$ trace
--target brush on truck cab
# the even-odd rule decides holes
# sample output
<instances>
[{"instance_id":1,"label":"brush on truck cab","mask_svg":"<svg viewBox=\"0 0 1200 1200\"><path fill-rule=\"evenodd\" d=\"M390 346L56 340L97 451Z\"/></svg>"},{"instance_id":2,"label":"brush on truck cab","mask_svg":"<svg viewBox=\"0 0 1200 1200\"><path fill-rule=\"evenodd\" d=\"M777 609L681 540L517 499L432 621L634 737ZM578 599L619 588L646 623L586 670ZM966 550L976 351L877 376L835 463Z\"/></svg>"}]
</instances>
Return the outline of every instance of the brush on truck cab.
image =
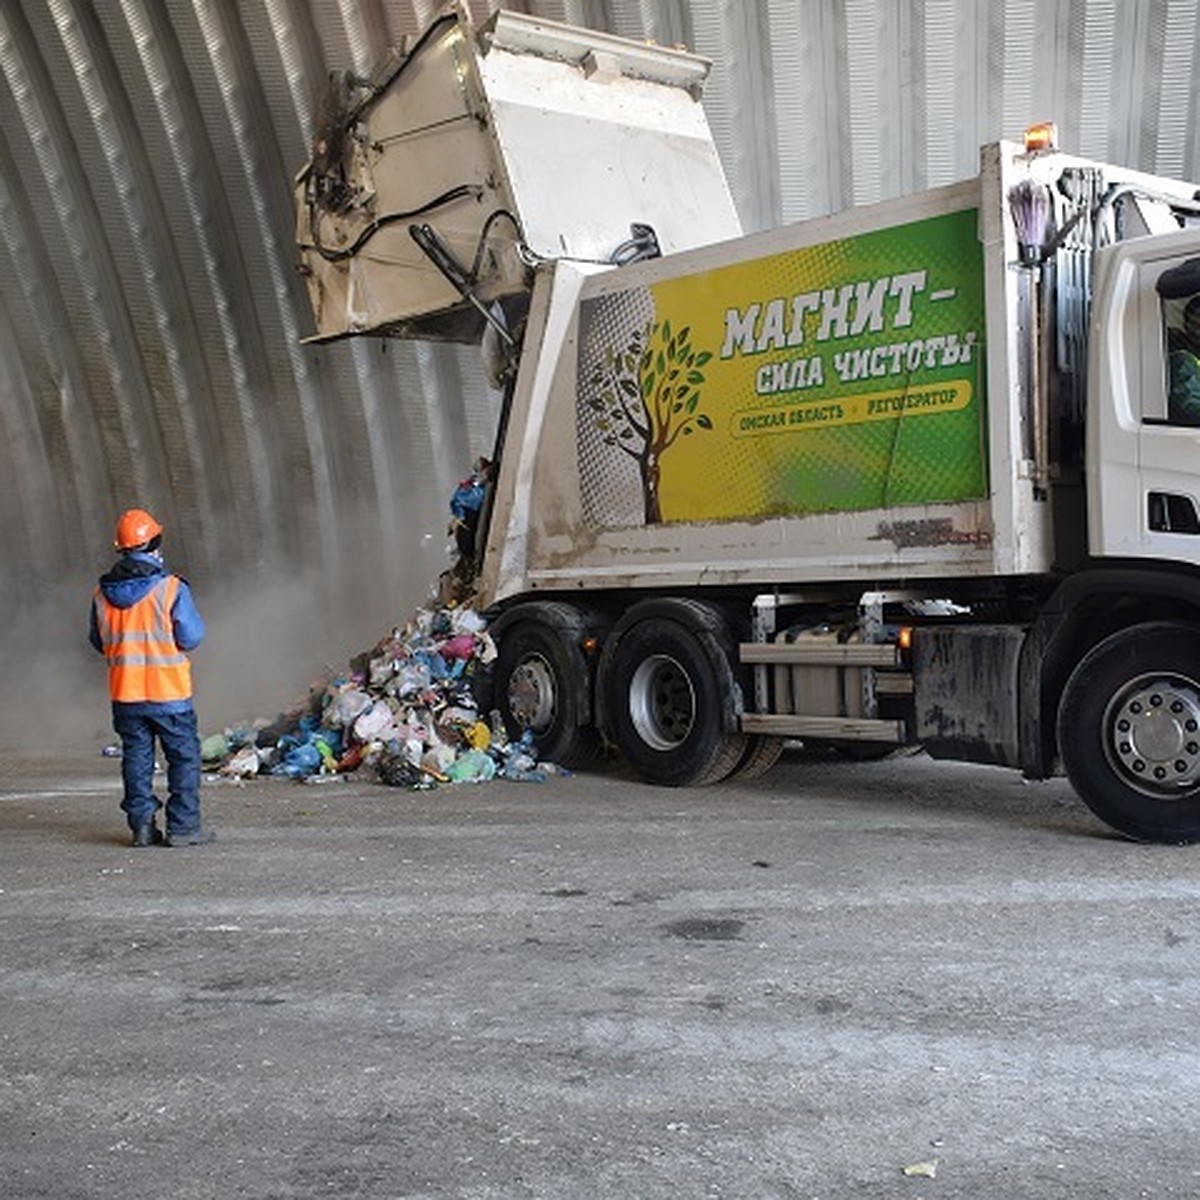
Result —
<instances>
[{"instance_id":1,"label":"brush on truck cab","mask_svg":"<svg viewBox=\"0 0 1200 1200\"><path fill-rule=\"evenodd\" d=\"M492 698L511 730L533 729L541 757L579 764L605 738L649 781L682 787L767 770L788 738L867 757L910 743L934 756L1010 766L1037 780L1064 770L1083 801L1111 827L1135 839L1182 843L1200 839L1200 380L1190 398L1189 302L1200 293L1200 207L1194 186L1058 153L1045 130L982 148L978 176L960 183L755 235L742 234L699 99L709 64L695 56L501 11L479 28L455 5L365 81L343 85L296 185L297 241L316 321L316 338L386 336L482 343L503 402L470 582L498 643Z\"/></svg>"}]
</instances>

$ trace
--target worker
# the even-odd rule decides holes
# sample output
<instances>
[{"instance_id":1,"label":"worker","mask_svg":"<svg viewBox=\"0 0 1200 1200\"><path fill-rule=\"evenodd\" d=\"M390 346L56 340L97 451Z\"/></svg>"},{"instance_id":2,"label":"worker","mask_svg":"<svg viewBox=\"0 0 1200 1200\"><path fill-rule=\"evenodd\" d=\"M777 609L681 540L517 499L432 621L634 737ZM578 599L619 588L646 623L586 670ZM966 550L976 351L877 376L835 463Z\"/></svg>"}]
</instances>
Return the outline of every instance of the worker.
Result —
<instances>
[{"instance_id":1,"label":"worker","mask_svg":"<svg viewBox=\"0 0 1200 1200\"><path fill-rule=\"evenodd\" d=\"M1173 423L1189 425L1200 425L1200 294L1190 299L1184 309L1182 329L1171 330L1169 365L1168 420Z\"/></svg>"},{"instance_id":2,"label":"worker","mask_svg":"<svg viewBox=\"0 0 1200 1200\"><path fill-rule=\"evenodd\" d=\"M163 527L149 512L134 508L120 515L113 543L121 556L94 589L90 620L90 642L107 660L114 729L121 739L124 794L121 806L132 831L133 846L192 846L214 841L215 833L202 827L199 797L201 758L188 652L200 644L206 630L186 580L165 570L161 550ZM168 763L165 832L156 818L162 803L154 792L155 746L157 739Z\"/></svg>"}]
</instances>

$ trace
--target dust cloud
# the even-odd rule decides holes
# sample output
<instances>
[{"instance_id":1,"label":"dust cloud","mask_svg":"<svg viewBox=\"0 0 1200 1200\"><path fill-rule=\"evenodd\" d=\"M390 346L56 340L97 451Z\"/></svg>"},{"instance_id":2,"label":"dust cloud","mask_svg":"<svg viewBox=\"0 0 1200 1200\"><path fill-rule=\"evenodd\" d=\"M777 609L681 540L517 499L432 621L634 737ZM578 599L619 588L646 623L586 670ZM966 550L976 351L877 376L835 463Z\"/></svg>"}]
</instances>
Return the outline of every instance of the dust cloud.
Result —
<instances>
[{"instance_id":1,"label":"dust cloud","mask_svg":"<svg viewBox=\"0 0 1200 1200\"><path fill-rule=\"evenodd\" d=\"M267 585L241 586L237 580L204 596L195 586L196 600L208 628L204 643L192 656L196 702L202 728L212 732L263 717L269 719L303 701L312 685L322 686L327 677L345 672L351 658L372 648L397 625L402 625L428 597L446 563L442 543L432 539L423 547L415 547L406 557L402 577L385 585L380 572L346 571L331 579L318 568Z\"/></svg>"},{"instance_id":2,"label":"dust cloud","mask_svg":"<svg viewBox=\"0 0 1200 1200\"><path fill-rule=\"evenodd\" d=\"M96 575L79 572L46 591L38 605L17 608L0 633L0 726L6 753L33 757L69 754L86 744L97 749L112 739L110 709L103 661L87 640L90 598Z\"/></svg>"},{"instance_id":3,"label":"dust cloud","mask_svg":"<svg viewBox=\"0 0 1200 1200\"><path fill-rule=\"evenodd\" d=\"M368 650L427 601L449 562L446 530L448 510L411 523L382 544L339 555L336 570L318 562L223 576L219 569L192 572L173 555L169 529L163 542L166 568L187 576L207 630L203 644L190 654L201 736L261 719L270 720L305 699L312 684L346 670L353 656ZM101 546L95 563L72 569L33 604L21 604L0 631L0 727L8 751L26 757L93 755L114 741L104 662L87 641L89 607L96 580L114 561Z\"/></svg>"}]
</instances>

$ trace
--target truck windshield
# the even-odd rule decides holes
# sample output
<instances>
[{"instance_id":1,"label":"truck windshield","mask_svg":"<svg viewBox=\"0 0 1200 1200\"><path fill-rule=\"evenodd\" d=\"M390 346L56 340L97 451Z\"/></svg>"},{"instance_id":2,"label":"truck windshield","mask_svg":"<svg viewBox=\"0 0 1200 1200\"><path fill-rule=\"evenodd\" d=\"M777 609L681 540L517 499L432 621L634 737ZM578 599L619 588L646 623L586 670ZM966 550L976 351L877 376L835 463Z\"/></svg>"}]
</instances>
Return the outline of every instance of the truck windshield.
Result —
<instances>
[{"instance_id":1,"label":"truck windshield","mask_svg":"<svg viewBox=\"0 0 1200 1200\"><path fill-rule=\"evenodd\" d=\"M1168 394L1167 415L1168 423L1200 427L1200 293L1179 299L1162 298L1163 320L1167 343L1167 380Z\"/></svg>"}]
</instances>

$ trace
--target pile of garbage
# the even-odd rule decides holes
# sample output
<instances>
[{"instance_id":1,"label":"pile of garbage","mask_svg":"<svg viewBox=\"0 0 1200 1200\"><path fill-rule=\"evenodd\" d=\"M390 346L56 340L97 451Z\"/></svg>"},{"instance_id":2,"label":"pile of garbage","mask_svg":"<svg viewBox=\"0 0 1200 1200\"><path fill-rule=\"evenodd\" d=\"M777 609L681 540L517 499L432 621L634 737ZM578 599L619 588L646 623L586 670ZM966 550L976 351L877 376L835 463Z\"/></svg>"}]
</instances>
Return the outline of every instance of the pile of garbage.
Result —
<instances>
[{"instance_id":1,"label":"pile of garbage","mask_svg":"<svg viewBox=\"0 0 1200 1200\"><path fill-rule=\"evenodd\" d=\"M500 779L535 782L565 772L554 764L537 761L529 732L510 740L497 713L482 714L477 706L473 682L497 654L483 618L470 607L430 605L417 611L403 628L396 628L372 650L352 660L347 671L310 690L307 701L269 723L258 722L205 737L200 750L206 770L239 781L262 773L293 778L305 782L324 782L366 769L384 784L418 790L449 784Z\"/></svg>"}]
</instances>

